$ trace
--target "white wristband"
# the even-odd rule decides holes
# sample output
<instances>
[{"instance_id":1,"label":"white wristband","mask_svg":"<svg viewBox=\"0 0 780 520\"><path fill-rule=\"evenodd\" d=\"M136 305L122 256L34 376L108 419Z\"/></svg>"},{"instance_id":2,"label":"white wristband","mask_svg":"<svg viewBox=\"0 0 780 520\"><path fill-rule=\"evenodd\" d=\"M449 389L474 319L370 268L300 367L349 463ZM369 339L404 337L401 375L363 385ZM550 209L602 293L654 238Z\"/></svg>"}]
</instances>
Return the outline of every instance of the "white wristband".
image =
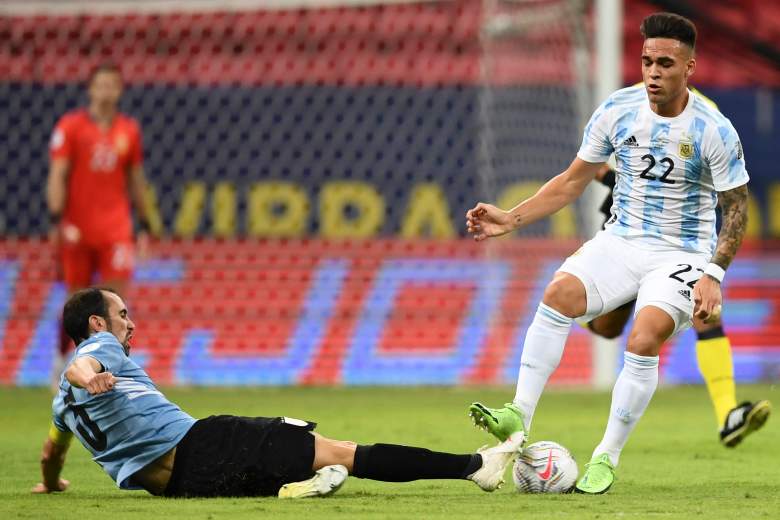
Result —
<instances>
[{"instance_id":1,"label":"white wristband","mask_svg":"<svg viewBox=\"0 0 780 520\"><path fill-rule=\"evenodd\" d=\"M713 263L709 263L705 268L704 273L714 278L719 282L722 282L725 275L725 270L718 265Z\"/></svg>"}]
</instances>

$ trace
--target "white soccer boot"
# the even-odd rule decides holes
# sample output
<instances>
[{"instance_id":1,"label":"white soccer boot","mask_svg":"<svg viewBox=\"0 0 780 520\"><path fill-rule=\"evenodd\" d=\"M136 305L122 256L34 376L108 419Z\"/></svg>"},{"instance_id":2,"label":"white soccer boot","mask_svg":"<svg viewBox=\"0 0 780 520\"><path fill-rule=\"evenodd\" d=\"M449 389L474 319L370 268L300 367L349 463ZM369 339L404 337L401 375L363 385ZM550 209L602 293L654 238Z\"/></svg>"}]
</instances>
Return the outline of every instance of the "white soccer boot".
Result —
<instances>
[{"instance_id":1,"label":"white soccer boot","mask_svg":"<svg viewBox=\"0 0 780 520\"><path fill-rule=\"evenodd\" d=\"M491 492L500 488L505 481L504 477L507 467L511 464L518 455L525 437L522 432L518 432L504 442L490 448L484 446L476 452L482 456L482 466L478 470L467 477L479 486L483 491Z\"/></svg>"},{"instance_id":2,"label":"white soccer boot","mask_svg":"<svg viewBox=\"0 0 780 520\"><path fill-rule=\"evenodd\" d=\"M348 471L346 467L342 465L331 465L324 467L317 471L313 477L305 481L289 483L282 486L278 493L278 498L303 498L323 496L327 496L337 492L346 480L348 475Z\"/></svg>"}]
</instances>

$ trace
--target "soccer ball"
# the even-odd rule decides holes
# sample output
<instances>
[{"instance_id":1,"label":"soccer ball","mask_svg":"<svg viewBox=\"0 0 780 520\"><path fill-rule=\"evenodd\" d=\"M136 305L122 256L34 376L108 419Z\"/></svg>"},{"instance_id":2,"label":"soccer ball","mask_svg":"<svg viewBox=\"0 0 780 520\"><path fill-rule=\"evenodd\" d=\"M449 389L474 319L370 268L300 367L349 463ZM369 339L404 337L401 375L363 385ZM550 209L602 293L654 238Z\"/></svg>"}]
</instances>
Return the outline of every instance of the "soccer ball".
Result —
<instances>
[{"instance_id":1,"label":"soccer ball","mask_svg":"<svg viewBox=\"0 0 780 520\"><path fill-rule=\"evenodd\" d=\"M524 448L521 455L516 460L513 469L513 479L517 490L521 493L567 493L572 491L578 476L578 468L575 460L567 449L559 444L551 441L539 441Z\"/></svg>"}]
</instances>

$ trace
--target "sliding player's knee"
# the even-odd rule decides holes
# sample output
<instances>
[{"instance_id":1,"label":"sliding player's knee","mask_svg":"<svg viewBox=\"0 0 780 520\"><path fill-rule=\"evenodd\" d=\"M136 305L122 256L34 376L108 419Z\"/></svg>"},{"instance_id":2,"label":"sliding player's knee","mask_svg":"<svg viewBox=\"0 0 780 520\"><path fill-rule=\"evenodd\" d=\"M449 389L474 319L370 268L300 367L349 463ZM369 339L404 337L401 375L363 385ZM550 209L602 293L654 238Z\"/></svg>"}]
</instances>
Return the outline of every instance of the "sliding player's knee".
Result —
<instances>
[{"instance_id":1,"label":"sliding player's knee","mask_svg":"<svg viewBox=\"0 0 780 520\"><path fill-rule=\"evenodd\" d=\"M357 447L356 443L348 441L332 441L332 448L331 448L334 464L339 464L345 466L351 474L354 464L355 452Z\"/></svg>"},{"instance_id":2,"label":"sliding player's knee","mask_svg":"<svg viewBox=\"0 0 780 520\"><path fill-rule=\"evenodd\" d=\"M315 435L315 466L323 467L323 466L339 464L345 466L351 473L354 462L354 457L357 444L350 441L339 441L326 438L320 435Z\"/></svg>"},{"instance_id":3,"label":"sliding player's knee","mask_svg":"<svg viewBox=\"0 0 780 520\"><path fill-rule=\"evenodd\" d=\"M587 305L586 295L584 286L581 281L572 275L565 273L558 273L550 284L546 288L543 299L543 303L564 315L571 318L575 318L585 314Z\"/></svg>"}]
</instances>

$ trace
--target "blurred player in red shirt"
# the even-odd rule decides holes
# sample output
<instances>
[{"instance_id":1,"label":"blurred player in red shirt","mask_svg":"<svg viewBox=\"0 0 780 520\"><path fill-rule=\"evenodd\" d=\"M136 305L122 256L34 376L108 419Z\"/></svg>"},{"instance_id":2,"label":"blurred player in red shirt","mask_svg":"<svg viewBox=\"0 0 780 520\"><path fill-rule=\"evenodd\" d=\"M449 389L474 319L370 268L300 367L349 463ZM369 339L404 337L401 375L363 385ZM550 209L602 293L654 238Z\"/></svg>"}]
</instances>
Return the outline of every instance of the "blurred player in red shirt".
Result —
<instances>
[{"instance_id":1,"label":"blurred player in red shirt","mask_svg":"<svg viewBox=\"0 0 780 520\"><path fill-rule=\"evenodd\" d=\"M144 199L146 183L143 167L142 138L140 127L133 118L117 111L123 85L120 69L112 64L103 64L94 69L88 80L88 107L67 112L56 124L50 141L50 166L47 184L47 203L51 221L50 239L57 251L60 271L69 293L91 285L96 274L102 284L124 294L132 274L135 254L131 206L135 207L141 231L136 236L139 256L144 257L148 246L149 214ZM61 332L60 337L60 362L71 348L70 340Z\"/></svg>"}]
</instances>

